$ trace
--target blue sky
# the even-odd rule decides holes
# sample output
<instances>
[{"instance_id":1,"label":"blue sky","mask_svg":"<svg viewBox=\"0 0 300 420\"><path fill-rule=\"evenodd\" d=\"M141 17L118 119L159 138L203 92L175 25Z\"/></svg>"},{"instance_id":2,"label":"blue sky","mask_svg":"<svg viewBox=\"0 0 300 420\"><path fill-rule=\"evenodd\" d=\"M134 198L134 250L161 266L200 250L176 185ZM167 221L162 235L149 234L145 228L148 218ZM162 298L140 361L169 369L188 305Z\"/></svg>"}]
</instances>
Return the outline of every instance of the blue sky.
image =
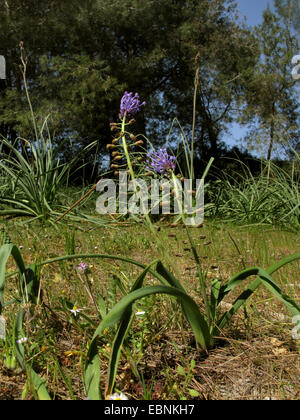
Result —
<instances>
[{"instance_id":1,"label":"blue sky","mask_svg":"<svg viewBox=\"0 0 300 420\"><path fill-rule=\"evenodd\" d=\"M243 20L245 15L247 25L252 26L262 23L262 12L266 9L268 5L273 9L273 1L267 0L236 0L237 5L240 15L240 19ZM231 146L240 144L240 139L246 134L247 130L235 123L230 129L230 134L225 134L223 139L227 144Z\"/></svg>"},{"instance_id":2,"label":"blue sky","mask_svg":"<svg viewBox=\"0 0 300 420\"><path fill-rule=\"evenodd\" d=\"M249 25L255 25L261 23L262 19L262 14L265 9L266 9L268 4L269 4L272 9L273 3L273 1L267 0L236 0L238 10L240 11L241 16L246 16L248 26Z\"/></svg>"}]
</instances>

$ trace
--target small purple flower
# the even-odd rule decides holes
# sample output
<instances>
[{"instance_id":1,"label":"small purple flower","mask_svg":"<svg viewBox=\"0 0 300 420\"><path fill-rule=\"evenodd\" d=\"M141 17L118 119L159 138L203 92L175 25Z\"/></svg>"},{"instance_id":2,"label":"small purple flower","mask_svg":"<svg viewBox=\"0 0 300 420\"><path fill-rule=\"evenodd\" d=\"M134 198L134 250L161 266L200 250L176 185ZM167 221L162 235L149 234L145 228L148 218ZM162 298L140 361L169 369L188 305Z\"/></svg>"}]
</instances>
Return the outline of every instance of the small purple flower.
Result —
<instances>
[{"instance_id":1,"label":"small purple flower","mask_svg":"<svg viewBox=\"0 0 300 420\"><path fill-rule=\"evenodd\" d=\"M121 100L119 118L121 119L125 116L131 116L135 114L140 111L141 106L142 106L146 105L146 101L141 103L139 97L138 93L136 93L133 97L133 93L125 91L125 92Z\"/></svg>"},{"instance_id":2,"label":"small purple flower","mask_svg":"<svg viewBox=\"0 0 300 420\"><path fill-rule=\"evenodd\" d=\"M174 170L176 165L175 160L176 162L176 158L174 156L168 155L167 150L164 148L160 148L157 152L153 151L149 152L147 155L148 161L146 161L147 164L146 169L156 172L160 173L164 173L170 170Z\"/></svg>"},{"instance_id":3,"label":"small purple flower","mask_svg":"<svg viewBox=\"0 0 300 420\"><path fill-rule=\"evenodd\" d=\"M85 272L89 265L88 264L88 263L81 262L76 268L80 271Z\"/></svg>"}]
</instances>

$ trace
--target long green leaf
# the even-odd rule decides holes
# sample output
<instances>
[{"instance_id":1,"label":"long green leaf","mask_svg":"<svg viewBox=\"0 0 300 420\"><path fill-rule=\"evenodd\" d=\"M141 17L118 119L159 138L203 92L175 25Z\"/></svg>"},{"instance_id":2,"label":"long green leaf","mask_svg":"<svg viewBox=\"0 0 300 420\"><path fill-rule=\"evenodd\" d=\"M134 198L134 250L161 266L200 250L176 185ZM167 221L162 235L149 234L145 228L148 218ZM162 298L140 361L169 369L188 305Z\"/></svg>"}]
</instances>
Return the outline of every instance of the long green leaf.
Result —
<instances>
[{"instance_id":1,"label":"long green leaf","mask_svg":"<svg viewBox=\"0 0 300 420\"><path fill-rule=\"evenodd\" d=\"M121 299L112 309L99 325L94 334L88 353L86 365L86 378L85 383L88 396L92 399L99 396L99 382L95 381L95 368L100 368L96 342L98 337L102 335L104 329L108 328L120 321L126 312L127 308L131 306L138 299L154 294L165 294L172 295L178 298L183 302L187 317L195 336L197 342L204 351L210 344L210 336L208 327L196 304L193 299L184 292L174 287L166 286L149 286L133 291ZM92 388L90 387L96 387L96 391Z\"/></svg>"},{"instance_id":2,"label":"long green leaf","mask_svg":"<svg viewBox=\"0 0 300 420\"><path fill-rule=\"evenodd\" d=\"M2 312L2 308L4 304L3 298L5 285L6 275L6 264L11 253L13 246L12 244L6 244L1 246L0 251L0 315Z\"/></svg>"},{"instance_id":3,"label":"long green leaf","mask_svg":"<svg viewBox=\"0 0 300 420\"><path fill-rule=\"evenodd\" d=\"M156 269L159 274L172 286L186 293L185 290L178 280L175 277L175 276L166 269L161 262L159 262ZM207 312L207 322L201 313L199 319L199 324L201 325L201 329L206 336L206 343L208 347L212 344L212 337L209 338L209 315ZM191 326L192 326L193 321L189 319L190 314L188 304L183 300L179 300L184 314ZM209 309L207 300L205 299L206 295L203 297L206 305L206 310L208 313ZM199 272L201 276L200 267L198 264ZM204 291L203 293L205 293L205 289Z\"/></svg>"},{"instance_id":4,"label":"long green leaf","mask_svg":"<svg viewBox=\"0 0 300 420\"><path fill-rule=\"evenodd\" d=\"M25 370L26 366L24 351L24 347L22 343L18 342L20 339L24 337L23 323L25 312L23 308L20 308L17 315L14 326L14 336L16 341L15 344L15 350L17 359L22 369Z\"/></svg>"},{"instance_id":5,"label":"long green leaf","mask_svg":"<svg viewBox=\"0 0 300 420\"><path fill-rule=\"evenodd\" d=\"M168 271L164 265L159 261L157 264L156 269L157 273L158 273L166 280L168 285L175 287L184 292L186 291L178 280L172 273Z\"/></svg>"},{"instance_id":6,"label":"long green leaf","mask_svg":"<svg viewBox=\"0 0 300 420\"><path fill-rule=\"evenodd\" d=\"M127 307L122 318L113 342L110 358L109 366L108 371L108 378L106 390L106 395L112 394L119 361L122 347L125 337L126 337L130 327L132 314L132 305ZM136 281L132 287L130 292L137 290L142 287L144 279L150 268L155 262L154 260L139 276Z\"/></svg>"},{"instance_id":7,"label":"long green leaf","mask_svg":"<svg viewBox=\"0 0 300 420\"><path fill-rule=\"evenodd\" d=\"M209 306L210 310L211 322L211 326L209 327L213 328L216 318L216 313L218 302L221 286L221 282L223 282L219 279L217 279L213 281L211 287L211 292Z\"/></svg>"},{"instance_id":8,"label":"long green leaf","mask_svg":"<svg viewBox=\"0 0 300 420\"><path fill-rule=\"evenodd\" d=\"M299 306L289 297L283 293L279 287L271 277L267 278L263 278L259 277L253 281L247 289L242 292L234 302L231 308L226 312L223 315L218 322L217 327L217 331L223 328L237 311L262 283L266 287L290 309L293 314L298 314ZM257 269L251 269L245 270L233 277L228 283L223 286L219 296L218 303L220 303L224 296L249 276L258 273ZM266 269L265 273L269 276L282 267L287 264L300 259L300 252L284 258ZM260 269L261 273L265 270Z\"/></svg>"},{"instance_id":9,"label":"long green leaf","mask_svg":"<svg viewBox=\"0 0 300 420\"><path fill-rule=\"evenodd\" d=\"M37 393L39 400L43 401L47 401L51 400L51 398L49 394L45 385L45 380L41 379L40 377L31 367L27 366L27 375L29 376L31 384L32 384L34 388Z\"/></svg>"}]
</instances>

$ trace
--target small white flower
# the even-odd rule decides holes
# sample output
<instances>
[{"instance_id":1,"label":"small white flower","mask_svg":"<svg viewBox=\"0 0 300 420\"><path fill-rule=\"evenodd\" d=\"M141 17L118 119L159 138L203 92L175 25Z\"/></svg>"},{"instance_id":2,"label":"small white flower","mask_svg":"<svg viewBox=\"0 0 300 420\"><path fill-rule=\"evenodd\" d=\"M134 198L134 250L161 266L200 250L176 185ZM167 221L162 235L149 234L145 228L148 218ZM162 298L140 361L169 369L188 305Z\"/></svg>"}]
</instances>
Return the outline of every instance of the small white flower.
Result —
<instances>
[{"instance_id":1,"label":"small white flower","mask_svg":"<svg viewBox=\"0 0 300 420\"><path fill-rule=\"evenodd\" d=\"M28 338L27 337L23 337L17 340L17 342L18 344L22 344L26 342L27 342Z\"/></svg>"},{"instance_id":2,"label":"small white flower","mask_svg":"<svg viewBox=\"0 0 300 420\"><path fill-rule=\"evenodd\" d=\"M137 311L135 314L135 315L140 316L145 314L145 311Z\"/></svg>"},{"instance_id":3,"label":"small white flower","mask_svg":"<svg viewBox=\"0 0 300 420\"><path fill-rule=\"evenodd\" d=\"M110 400L128 400L127 396L121 392L120 394L116 393L113 394L108 396L107 399Z\"/></svg>"},{"instance_id":4,"label":"small white flower","mask_svg":"<svg viewBox=\"0 0 300 420\"><path fill-rule=\"evenodd\" d=\"M75 306L74 305L73 309L69 309L71 310L69 311L73 313L76 318L77 314L84 310L84 308L82 308L80 309Z\"/></svg>"}]
</instances>

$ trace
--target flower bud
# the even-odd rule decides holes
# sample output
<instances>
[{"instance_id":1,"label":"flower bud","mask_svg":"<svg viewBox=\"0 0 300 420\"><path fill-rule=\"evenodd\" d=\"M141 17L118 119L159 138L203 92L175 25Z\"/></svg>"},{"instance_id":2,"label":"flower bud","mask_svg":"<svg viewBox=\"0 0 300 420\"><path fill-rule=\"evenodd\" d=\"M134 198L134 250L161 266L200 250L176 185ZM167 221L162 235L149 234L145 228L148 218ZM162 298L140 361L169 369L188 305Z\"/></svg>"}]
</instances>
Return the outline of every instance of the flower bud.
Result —
<instances>
[{"instance_id":1,"label":"flower bud","mask_svg":"<svg viewBox=\"0 0 300 420\"><path fill-rule=\"evenodd\" d=\"M132 145L136 146L139 146L144 144L143 140L139 140Z\"/></svg>"},{"instance_id":2,"label":"flower bud","mask_svg":"<svg viewBox=\"0 0 300 420\"><path fill-rule=\"evenodd\" d=\"M134 134L130 134L130 138L133 142L134 141L136 140L136 136Z\"/></svg>"},{"instance_id":3,"label":"flower bud","mask_svg":"<svg viewBox=\"0 0 300 420\"><path fill-rule=\"evenodd\" d=\"M119 151L118 151L114 151L111 153L113 157L121 154L120 153Z\"/></svg>"},{"instance_id":4,"label":"flower bud","mask_svg":"<svg viewBox=\"0 0 300 420\"><path fill-rule=\"evenodd\" d=\"M115 164L111 164L111 169L119 169L119 165Z\"/></svg>"},{"instance_id":5,"label":"flower bud","mask_svg":"<svg viewBox=\"0 0 300 420\"><path fill-rule=\"evenodd\" d=\"M106 146L107 150L113 149L117 147L113 144L107 144Z\"/></svg>"},{"instance_id":6,"label":"flower bud","mask_svg":"<svg viewBox=\"0 0 300 420\"><path fill-rule=\"evenodd\" d=\"M112 141L112 144L114 144L118 143L119 139L118 138L114 138Z\"/></svg>"},{"instance_id":7,"label":"flower bud","mask_svg":"<svg viewBox=\"0 0 300 420\"><path fill-rule=\"evenodd\" d=\"M115 156L113 160L115 161L119 161L122 160L122 156L120 155L116 155L118 156Z\"/></svg>"},{"instance_id":8,"label":"flower bud","mask_svg":"<svg viewBox=\"0 0 300 420\"><path fill-rule=\"evenodd\" d=\"M166 182L161 185L160 186L160 191L162 191L168 188L169 187L169 183L167 182Z\"/></svg>"},{"instance_id":9,"label":"flower bud","mask_svg":"<svg viewBox=\"0 0 300 420\"><path fill-rule=\"evenodd\" d=\"M159 203L160 208L161 207L170 205L169 204L169 201L163 201Z\"/></svg>"}]
</instances>

